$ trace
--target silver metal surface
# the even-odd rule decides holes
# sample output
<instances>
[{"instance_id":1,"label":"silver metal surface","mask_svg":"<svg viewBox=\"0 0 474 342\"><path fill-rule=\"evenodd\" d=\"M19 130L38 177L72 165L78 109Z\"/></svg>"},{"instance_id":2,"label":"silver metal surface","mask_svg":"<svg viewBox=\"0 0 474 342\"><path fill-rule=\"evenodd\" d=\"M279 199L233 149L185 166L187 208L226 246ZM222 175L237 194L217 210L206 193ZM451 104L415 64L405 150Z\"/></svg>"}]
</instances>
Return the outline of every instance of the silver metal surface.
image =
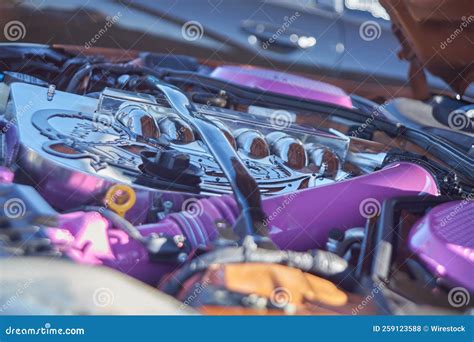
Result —
<instances>
[{"instance_id":1,"label":"silver metal surface","mask_svg":"<svg viewBox=\"0 0 474 342\"><path fill-rule=\"evenodd\" d=\"M301 169L308 165L308 160L307 153L304 146L300 140L289 135L283 132L278 131L270 133L265 137L270 146L271 153L277 156L283 160L290 168L297 170Z\"/></svg>"},{"instance_id":2,"label":"silver metal surface","mask_svg":"<svg viewBox=\"0 0 474 342\"><path fill-rule=\"evenodd\" d=\"M236 140L237 146L239 150L253 158L260 159L266 157L270 155L270 150L265 138L259 131L252 129L245 128L241 128L234 131L234 136Z\"/></svg>"},{"instance_id":3,"label":"silver metal surface","mask_svg":"<svg viewBox=\"0 0 474 342\"><path fill-rule=\"evenodd\" d=\"M116 114L115 113L115 118L120 121L121 124L130 129L130 131L138 137L145 139L150 139L159 138L160 134L160 130L154 116L150 114L145 106L136 103L130 102L124 102L119 108Z\"/></svg>"},{"instance_id":4,"label":"silver metal surface","mask_svg":"<svg viewBox=\"0 0 474 342\"><path fill-rule=\"evenodd\" d=\"M147 194L189 195L197 189L189 189L170 182L151 186L142 184L139 180L141 173L140 166L142 162L139 153L144 149L154 151L164 148L160 141L137 139L138 131L120 118L115 116L116 112L124 102L134 102L134 97L127 93L121 98L121 91L108 91L108 99L96 99L57 91L51 102L47 100L47 89L25 84L16 83L11 85L11 109L7 114L16 122L21 146L19 165L38 186L43 195L54 205L61 208L85 203L102 198L104 192L112 185L118 182L130 185L138 191ZM309 187L332 182L311 173L295 171L285 165L285 161L274 155L255 160L239 150L237 152L256 180L263 195L280 194L304 187ZM231 192L230 186L219 167L201 140L197 140L184 144L170 139L166 148L177 150L189 154L192 163L205 171L198 191L202 195L217 195ZM138 96L138 104L145 107L157 120L165 115L172 116L170 108L161 107L145 96ZM218 116L225 126L239 125L251 127L252 121L243 120L239 122L234 116L236 112L210 112ZM256 128L267 129L264 125L253 123Z\"/></svg>"}]
</instances>

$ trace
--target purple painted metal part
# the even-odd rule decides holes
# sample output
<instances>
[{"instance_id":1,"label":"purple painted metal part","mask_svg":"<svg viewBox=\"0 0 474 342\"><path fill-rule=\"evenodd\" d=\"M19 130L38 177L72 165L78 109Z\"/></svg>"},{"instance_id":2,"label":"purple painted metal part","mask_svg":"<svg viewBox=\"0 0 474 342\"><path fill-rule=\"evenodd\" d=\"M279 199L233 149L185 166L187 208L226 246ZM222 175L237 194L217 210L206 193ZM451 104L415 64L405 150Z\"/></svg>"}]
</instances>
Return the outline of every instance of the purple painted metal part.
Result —
<instances>
[{"instance_id":1,"label":"purple painted metal part","mask_svg":"<svg viewBox=\"0 0 474 342\"><path fill-rule=\"evenodd\" d=\"M328 103L345 107L352 108L352 102L350 97L341 89L335 86L325 83L295 75L276 71L252 67L224 66L220 66L211 73L211 76L228 82L281 94Z\"/></svg>"},{"instance_id":2,"label":"purple painted metal part","mask_svg":"<svg viewBox=\"0 0 474 342\"><path fill-rule=\"evenodd\" d=\"M5 167L1 166L0 167L0 184L8 184L13 182L14 177L14 173L9 169Z\"/></svg>"},{"instance_id":3,"label":"purple painted metal part","mask_svg":"<svg viewBox=\"0 0 474 342\"><path fill-rule=\"evenodd\" d=\"M294 194L294 199L285 205L284 197L270 199L264 202L264 209L270 220L272 213L278 213L281 207L285 209L283 214L277 215L270 222L270 236L275 243L284 249L304 250L317 247L321 248L325 246L329 230L335 228L343 230L364 225L368 217L375 216L380 210L381 203L385 200L399 196L429 194L437 196L439 192L436 181L427 170L415 164L405 163L395 163L377 172L327 186L316 188L314 192L305 190Z\"/></svg>"},{"instance_id":4,"label":"purple painted metal part","mask_svg":"<svg viewBox=\"0 0 474 342\"><path fill-rule=\"evenodd\" d=\"M82 172L62 173L53 172L52 166L48 165L43 165L43 171L45 175L36 186L37 191L46 199L48 203L59 209L66 210L97 200L99 189L104 192L116 183L114 182ZM140 224L144 222L153 203L153 198L160 194L163 201L169 200L179 208L186 196L180 193L151 191L140 188L134 188L136 195L136 202L132 208L126 213L126 219L135 225Z\"/></svg>"},{"instance_id":5,"label":"purple painted metal part","mask_svg":"<svg viewBox=\"0 0 474 342\"><path fill-rule=\"evenodd\" d=\"M281 249L303 250L323 247L330 229L335 228L346 229L364 224L367 217L360 208L362 203L368 199L379 204L386 199L403 195L415 195L423 193L437 195L438 191L435 181L427 171L418 165L407 163L397 163L372 174L328 185L264 199L263 208L269 219L270 237ZM108 265L150 284L156 284L164 273L171 271L171 266L150 263L147 253L141 244L130 239L127 234L117 229L113 229L99 213L78 213L62 215L59 227L49 229L48 234L55 243L62 244L67 255L77 262ZM184 235L194 247L208 245L216 236L215 222L223 219L234 225L238 212L237 206L232 196L223 196L196 200L192 213L182 212L170 214L158 223L145 225L138 227L143 235L154 233L162 233L169 236Z\"/></svg>"},{"instance_id":6,"label":"purple painted metal part","mask_svg":"<svg viewBox=\"0 0 474 342\"><path fill-rule=\"evenodd\" d=\"M148 253L140 243L130 238L128 234L121 230L112 228L107 220L97 212L76 212L68 214L61 215L58 228L49 228L46 233L50 239L64 251L67 256L78 263L107 266L155 286L162 275L172 271L173 267L169 265L149 262Z\"/></svg>"},{"instance_id":7,"label":"purple painted metal part","mask_svg":"<svg viewBox=\"0 0 474 342\"><path fill-rule=\"evenodd\" d=\"M428 171L418 165L407 163L393 164L382 170L371 174L332 184L304 190L285 195L267 198L262 201L263 209L267 216L270 237L280 248L303 251L308 249L324 247L330 229L335 228L343 230L364 225L369 214L363 208L364 204L371 205L379 210L383 200L399 196L425 194L438 195L438 189L435 181ZM224 218L230 223L234 224L238 212L233 198L228 196L217 198L202 199L198 202L200 215L190 215L186 213L178 213L172 214L157 224L141 226L143 230L154 229L166 229L181 227L183 233L195 246L204 245L215 237L215 221Z\"/></svg>"},{"instance_id":8,"label":"purple painted metal part","mask_svg":"<svg viewBox=\"0 0 474 342\"><path fill-rule=\"evenodd\" d=\"M434 208L420 220L417 223L412 229L409 236L409 246L410 250L417 254L431 272L469 290L474 293L474 284L473 280L474 272L474 232L473 228L474 216L474 202L466 200L449 202L439 205Z\"/></svg>"}]
</instances>

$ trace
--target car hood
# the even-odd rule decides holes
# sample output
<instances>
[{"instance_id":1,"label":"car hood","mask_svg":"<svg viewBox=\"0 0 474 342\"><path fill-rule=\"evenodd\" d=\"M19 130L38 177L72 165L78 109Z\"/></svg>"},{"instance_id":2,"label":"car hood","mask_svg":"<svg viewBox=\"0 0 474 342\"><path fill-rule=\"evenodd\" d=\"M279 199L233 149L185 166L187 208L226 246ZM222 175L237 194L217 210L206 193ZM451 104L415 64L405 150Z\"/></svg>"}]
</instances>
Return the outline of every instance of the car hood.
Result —
<instances>
[{"instance_id":1,"label":"car hood","mask_svg":"<svg viewBox=\"0 0 474 342\"><path fill-rule=\"evenodd\" d=\"M474 43L474 8L472 0L380 0L381 4L385 7L392 19L394 32L401 43L402 49L399 54L399 58L408 60L413 64L409 74L413 85L418 84L418 98L426 97L427 87L419 86L424 84L422 70L426 69L435 75L440 77L450 85L458 94L463 94L467 88L474 80L474 50L469 48Z\"/></svg>"}]
</instances>

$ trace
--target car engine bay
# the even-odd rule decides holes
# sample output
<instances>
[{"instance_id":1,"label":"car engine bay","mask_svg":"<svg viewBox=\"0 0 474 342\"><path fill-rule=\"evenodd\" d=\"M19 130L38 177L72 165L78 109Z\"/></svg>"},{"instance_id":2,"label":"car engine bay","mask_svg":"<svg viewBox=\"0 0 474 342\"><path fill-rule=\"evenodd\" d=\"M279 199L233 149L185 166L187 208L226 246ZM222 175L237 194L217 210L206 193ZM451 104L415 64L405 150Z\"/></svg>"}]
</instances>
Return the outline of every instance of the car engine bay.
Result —
<instances>
[{"instance_id":1,"label":"car engine bay","mask_svg":"<svg viewBox=\"0 0 474 342\"><path fill-rule=\"evenodd\" d=\"M247 66L207 64L191 57L140 52L131 60L119 55L105 57L91 49L86 56L62 47L5 44L0 50L1 201L0 256L7 258L47 258L65 260L69 263L111 268L171 296L184 305L205 314L415 314L429 312L459 314L472 308L473 302L458 307L451 305L452 290L460 287L473 294L472 277L474 269L473 193L474 183L474 104L467 99L434 94L428 101L398 98L378 103L323 82L291 74ZM425 127L415 120L418 113L432 117ZM373 298L361 307L362 299Z\"/></svg>"}]
</instances>

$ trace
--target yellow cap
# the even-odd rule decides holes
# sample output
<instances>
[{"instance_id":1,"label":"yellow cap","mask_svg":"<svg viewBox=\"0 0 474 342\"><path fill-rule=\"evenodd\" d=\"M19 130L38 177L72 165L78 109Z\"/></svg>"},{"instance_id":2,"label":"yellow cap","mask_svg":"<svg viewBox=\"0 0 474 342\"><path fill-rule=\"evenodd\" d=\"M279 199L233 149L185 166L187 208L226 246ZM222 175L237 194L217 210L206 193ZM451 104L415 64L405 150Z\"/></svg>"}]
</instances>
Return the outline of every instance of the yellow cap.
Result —
<instances>
[{"instance_id":1,"label":"yellow cap","mask_svg":"<svg viewBox=\"0 0 474 342\"><path fill-rule=\"evenodd\" d=\"M120 216L124 217L125 213L135 204L136 200L136 195L134 190L130 187L126 185L122 184L117 184L111 187L110 187L105 196L106 205Z\"/></svg>"}]
</instances>

